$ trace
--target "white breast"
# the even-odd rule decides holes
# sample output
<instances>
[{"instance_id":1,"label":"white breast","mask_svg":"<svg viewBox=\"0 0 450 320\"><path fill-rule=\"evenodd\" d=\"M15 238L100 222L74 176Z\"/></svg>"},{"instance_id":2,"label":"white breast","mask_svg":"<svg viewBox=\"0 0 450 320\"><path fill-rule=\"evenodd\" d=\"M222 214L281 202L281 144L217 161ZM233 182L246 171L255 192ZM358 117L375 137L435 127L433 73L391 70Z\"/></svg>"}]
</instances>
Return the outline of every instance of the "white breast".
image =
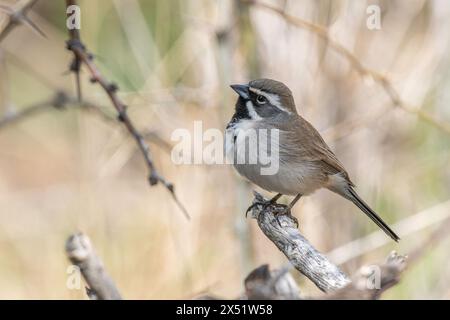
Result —
<instances>
[{"instance_id":1,"label":"white breast","mask_svg":"<svg viewBox=\"0 0 450 320\"><path fill-rule=\"evenodd\" d=\"M228 161L233 164L238 163L245 163L245 158L247 154L245 150L245 142L250 132L254 131L256 120L251 120L243 119L233 123L227 127L225 134L225 153ZM253 157L256 155L251 155L249 156Z\"/></svg>"},{"instance_id":2,"label":"white breast","mask_svg":"<svg viewBox=\"0 0 450 320\"><path fill-rule=\"evenodd\" d=\"M271 161L277 161L276 170L271 174L262 174L262 169L267 166L266 158L261 161L260 154L268 154L267 145L263 144L255 145L249 149L248 138L252 131L258 135L258 131L254 130L257 126L257 121L253 120L241 120L232 124L227 128L225 136L225 150L228 161L233 164L237 171L243 176L253 183L266 190L273 192L281 193L286 195L309 194L320 188L323 183L319 168L310 162L297 161L293 162L292 157L286 158L279 154L279 147L283 140L282 133L277 140L270 139L270 152L277 154L277 159L271 157ZM250 163L249 160L256 160Z\"/></svg>"}]
</instances>

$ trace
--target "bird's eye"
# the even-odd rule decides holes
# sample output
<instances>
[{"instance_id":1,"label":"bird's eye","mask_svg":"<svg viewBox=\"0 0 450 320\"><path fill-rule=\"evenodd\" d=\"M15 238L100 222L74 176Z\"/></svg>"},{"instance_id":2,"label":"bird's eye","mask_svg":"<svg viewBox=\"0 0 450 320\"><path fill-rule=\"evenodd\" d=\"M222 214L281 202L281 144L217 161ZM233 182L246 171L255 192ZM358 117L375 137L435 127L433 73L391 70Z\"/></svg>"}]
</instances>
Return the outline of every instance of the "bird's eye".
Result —
<instances>
[{"instance_id":1,"label":"bird's eye","mask_svg":"<svg viewBox=\"0 0 450 320\"><path fill-rule=\"evenodd\" d=\"M258 95L256 99L256 101L260 104L265 104L267 101L266 97L265 97L262 95Z\"/></svg>"}]
</instances>

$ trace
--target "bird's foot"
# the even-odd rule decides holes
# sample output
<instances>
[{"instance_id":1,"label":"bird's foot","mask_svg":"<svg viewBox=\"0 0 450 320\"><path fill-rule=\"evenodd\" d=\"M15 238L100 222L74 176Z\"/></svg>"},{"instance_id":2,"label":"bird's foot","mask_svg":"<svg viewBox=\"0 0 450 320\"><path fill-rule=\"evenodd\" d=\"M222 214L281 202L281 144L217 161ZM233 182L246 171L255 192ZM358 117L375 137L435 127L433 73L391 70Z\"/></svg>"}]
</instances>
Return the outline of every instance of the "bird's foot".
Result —
<instances>
[{"instance_id":1,"label":"bird's foot","mask_svg":"<svg viewBox=\"0 0 450 320\"><path fill-rule=\"evenodd\" d=\"M282 227L281 222L280 224L279 216L283 216L282 215L286 216L292 220L296 225L297 229L299 227L299 223L297 218L292 215L290 206L284 205L277 204L277 208L278 206L282 209L274 211L274 214L280 227Z\"/></svg>"},{"instance_id":2,"label":"bird's foot","mask_svg":"<svg viewBox=\"0 0 450 320\"><path fill-rule=\"evenodd\" d=\"M269 206L274 205L279 206L283 206L285 205L280 205L276 203L276 200L272 199L271 200L257 201L255 201L252 205L247 208L245 215L247 219L247 217L249 212L258 206L262 206L262 209L259 211L263 211L266 210Z\"/></svg>"}]
</instances>

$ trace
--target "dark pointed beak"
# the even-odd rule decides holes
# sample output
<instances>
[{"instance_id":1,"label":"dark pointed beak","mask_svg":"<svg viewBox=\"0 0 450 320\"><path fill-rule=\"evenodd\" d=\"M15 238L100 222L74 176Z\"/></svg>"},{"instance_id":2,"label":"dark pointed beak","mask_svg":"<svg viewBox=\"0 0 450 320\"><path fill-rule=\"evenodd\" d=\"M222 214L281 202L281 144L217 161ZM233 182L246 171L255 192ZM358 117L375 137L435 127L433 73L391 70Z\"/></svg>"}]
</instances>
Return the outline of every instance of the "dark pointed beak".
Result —
<instances>
[{"instance_id":1,"label":"dark pointed beak","mask_svg":"<svg viewBox=\"0 0 450 320\"><path fill-rule=\"evenodd\" d=\"M244 99L249 99L249 86L247 85L242 85L236 84L234 85L230 85L230 86L238 95Z\"/></svg>"}]
</instances>

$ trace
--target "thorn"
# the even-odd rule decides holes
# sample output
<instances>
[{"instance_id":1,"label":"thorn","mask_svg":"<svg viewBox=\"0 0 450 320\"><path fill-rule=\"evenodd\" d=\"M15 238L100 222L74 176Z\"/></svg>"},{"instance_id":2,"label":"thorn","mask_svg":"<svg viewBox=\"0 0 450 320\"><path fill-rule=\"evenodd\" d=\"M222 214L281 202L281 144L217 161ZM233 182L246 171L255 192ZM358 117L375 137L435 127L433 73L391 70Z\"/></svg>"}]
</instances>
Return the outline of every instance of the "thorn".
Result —
<instances>
[{"instance_id":1,"label":"thorn","mask_svg":"<svg viewBox=\"0 0 450 320\"><path fill-rule=\"evenodd\" d=\"M124 105L122 110L118 113L118 117L117 117L120 122L125 122L126 118L126 113L128 108L129 107ZM152 177L148 178L151 179L151 178Z\"/></svg>"},{"instance_id":2,"label":"thorn","mask_svg":"<svg viewBox=\"0 0 450 320\"><path fill-rule=\"evenodd\" d=\"M115 83L110 83L107 89L108 91L112 93L116 92L119 88L118 87Z\"/></svg>"},{"instance_id":3,"label":"thorn","mask_svg":"<svg viewBox=\"0 0 450 320\"><path fill-rule=\"evenodd\" d=\"M170 188L167 184L166 186L167 188L170 192L174 200L178 207L182 212L188 221L192 220L191 219L191 217L187 210L179 200L177 197L173 188L171 190Z\"/></svg>"},{"instance_id":4,"label":"thorn","mask_svg":"<svg viewBox=\"0 0 450 320\"><path fill-rule=\"evenodd\" d=\"M53 102L53 106L57 109L62 109L65 107L69 100L68 96L62 91L58 91L55 96Z\"/></svg>"},{"instance_id":5,"label":"thorn","mask_svg":"<svg viewBox=\"0 0 450 320\"><path fill-rule=\"evenodd\" d=\"M153 172L152 172L149 177L149 181L152 186L158 184L156 183L161 182L164 186L170 193L177 206L182 212L188 221L190 221L191 217L187 210L178 198L175 192L175 188L173 184L164 180L164 179L159 177L157 173Z\"/></svg>"},{"instance_id":6,"label":"thorn","mask_svg":"<svg viewBox=\"0 0 450 320\"><path fill-rule=\"evenodd\" d=\"M76 73L76 82L77 94L78 102L80 102L81 104L82 99L81 82L80 76L80 72L79 69Z\"/></svg>"},{"instance_id":7,"label":"thorn","mask_svg":"<svg viewBox=\"0 0 450 320\"><path fill-rule=\"evenodd\" d=\"M77 48L78 48L84 51L85 50L85 46L84 45L80 40L76 39L71 39L66 41L66 49L71 51Z\"/></svg>"},{"instance_id":8,"label":"thorn","mask_svg":"<svg viewBox=\"0 0 450 320\"><path fill-rule=\"evenodd\" d=\"M76 81L76 86L78 102L81 102L82 100L81 82L80 75L81 65L81 61L75 56L72 61L69 68L71 72L75 73ZM67 44L68 49L71 50L69 48L73 48L72 44L71 43L70 45L68 41Z\"/></svg>"},{"instance_id":9,"label":"thorn","mask_svg":"<svg viewBox=\"0 0 450 320\"><path fill-rule=\"evenodd\" d=\"M148 179L151 186L157 185L159 181L158 177L154 174L152 173L150 174ZM169 188L168 188L171 193L173 193L173 187L171 191Z\"/></svg>"},{"instance_id":10,"label":"thorn","mask_svg":"<svg viewBox=\"0 0 450 320\"><path fill-rule=\"evenodd\" d=\"M72 61L69 68L71 72L78 72L80 71L81 63L79 59L75 57Z\"/></svg>"}]
</instances>

